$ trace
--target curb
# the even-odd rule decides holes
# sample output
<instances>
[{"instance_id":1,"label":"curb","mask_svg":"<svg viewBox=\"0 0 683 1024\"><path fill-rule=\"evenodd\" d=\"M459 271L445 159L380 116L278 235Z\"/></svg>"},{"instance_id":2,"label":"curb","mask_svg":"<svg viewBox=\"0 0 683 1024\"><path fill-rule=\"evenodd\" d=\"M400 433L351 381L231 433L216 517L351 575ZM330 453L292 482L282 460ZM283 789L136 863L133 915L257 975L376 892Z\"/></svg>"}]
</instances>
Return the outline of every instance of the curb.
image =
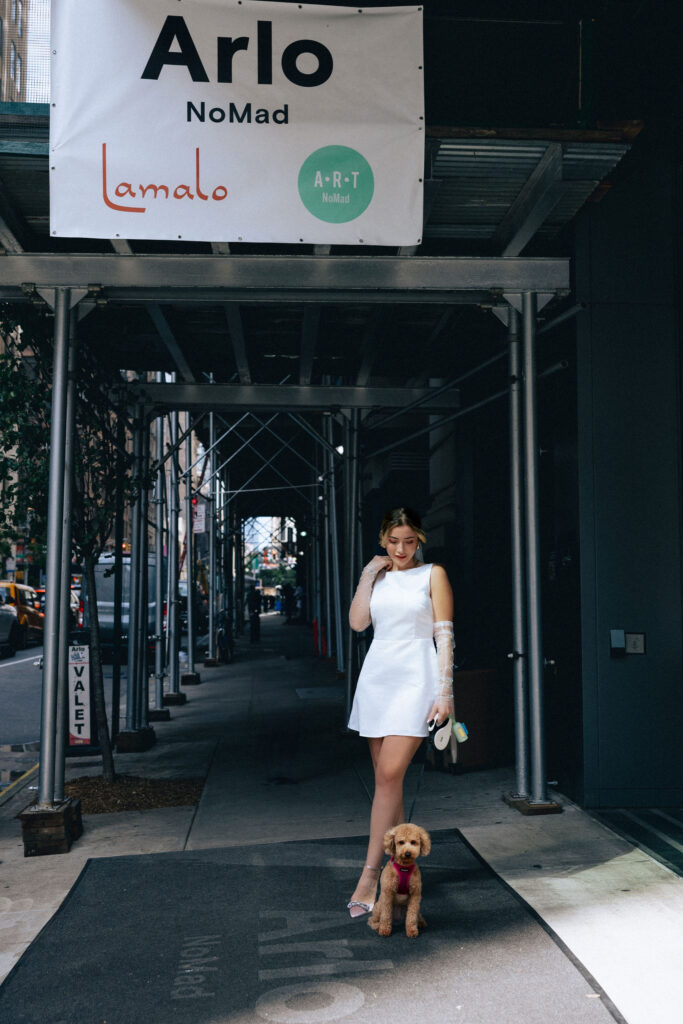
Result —
<instances>
[{"instance_id":1,"label":"curb","mask_svg":"<svg viewBox=\"0 0 683 1024\"><path fill-rule=\"evenodd\" d=\"M36 764L8 786L0 792L0 807L2 806L15 796L18 792L34 778L37 773L41 762L37 762Z\"/></svg>"}]
</instances>

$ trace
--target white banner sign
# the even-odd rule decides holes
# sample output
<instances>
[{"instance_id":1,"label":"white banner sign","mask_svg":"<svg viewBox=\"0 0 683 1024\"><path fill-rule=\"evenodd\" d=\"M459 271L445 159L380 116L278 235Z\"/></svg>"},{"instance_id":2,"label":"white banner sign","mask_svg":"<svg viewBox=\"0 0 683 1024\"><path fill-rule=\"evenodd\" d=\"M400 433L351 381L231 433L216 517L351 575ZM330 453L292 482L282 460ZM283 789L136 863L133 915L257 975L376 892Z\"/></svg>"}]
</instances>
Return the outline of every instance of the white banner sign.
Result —
<instances>
[{"instance_id":1,"label":"white banner sign","mask_svg":"<svg viewBox=\"0 0 683 1024\"><path fill-rule=\"evenodd\" d=\"M89 646L71 645L69 649L68 670L69 739L69 746L89 745L92 741L91 725L89 662Z\"/></svg>"},{"instance_id":2,"label":"white banner sign","mask_svg":"<svg viewBox=\"0 0 683 1024\"><path fill-rule=\"evenodd\" d=\"M424 157L424 124L421 7L357 8L242 0L60 0L52 4L52 71L50 131L51 231L54 236L413 246L421 240Z\"/></svg>"},{"instance_id":3,"label":"white banner sign","mask_svg":"<svg viewBox=\"0 0 683 1024\"><path fill-rule=\"evenodd\" d=\"M199 503L193 507L193 533L197 534L206 532L206 507L204 503Z\"/></svg>"}]
</instances>

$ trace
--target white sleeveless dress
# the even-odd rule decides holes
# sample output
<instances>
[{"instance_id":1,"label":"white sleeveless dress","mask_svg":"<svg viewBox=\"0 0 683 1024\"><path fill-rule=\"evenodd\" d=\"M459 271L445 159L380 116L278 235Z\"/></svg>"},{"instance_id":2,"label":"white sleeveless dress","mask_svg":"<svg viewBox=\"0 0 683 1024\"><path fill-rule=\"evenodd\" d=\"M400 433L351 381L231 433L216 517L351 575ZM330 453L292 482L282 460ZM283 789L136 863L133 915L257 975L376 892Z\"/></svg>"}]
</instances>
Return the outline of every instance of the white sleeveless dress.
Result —
<instances>
[{"instance_id":1,"label":"white sleeveless dress","mask_svg":"<svg viewBox=\"0 0 683 1024\"><path fill-rule=\"evenodd\" d=\"M365 737L380 737L395 735L420 737L428 734L426 720L438 690L438 664L433 638L433 612L430 591L431 563L410 569L385 572L375 583L372 591L370 607L374 636L361 670L347 727Z\"/></svg>"}]
</instances>

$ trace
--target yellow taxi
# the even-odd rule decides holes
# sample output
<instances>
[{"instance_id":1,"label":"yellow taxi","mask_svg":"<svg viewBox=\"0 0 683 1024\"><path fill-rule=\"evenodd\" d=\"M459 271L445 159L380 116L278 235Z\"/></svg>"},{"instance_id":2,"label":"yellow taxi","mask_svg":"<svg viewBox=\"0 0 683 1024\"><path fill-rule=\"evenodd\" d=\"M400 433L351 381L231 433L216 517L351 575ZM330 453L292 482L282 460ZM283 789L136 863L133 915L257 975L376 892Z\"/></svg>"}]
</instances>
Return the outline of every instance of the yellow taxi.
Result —
<instances>
[{"instance_id":1,"label":"yellow taxi","mask_svg":"<svg viewBox=\"0 0 683 1024\"><path fill-rule=\"evenodd\" d=\"M41 610L41 603L38 595L32 587L12 581L0 581L0 596L5 604L13 608L16 612L19 631L19 648L25 648L29 640L35 640L42 643L44 628L44 614Z\"/></svg>"}]
</instances>

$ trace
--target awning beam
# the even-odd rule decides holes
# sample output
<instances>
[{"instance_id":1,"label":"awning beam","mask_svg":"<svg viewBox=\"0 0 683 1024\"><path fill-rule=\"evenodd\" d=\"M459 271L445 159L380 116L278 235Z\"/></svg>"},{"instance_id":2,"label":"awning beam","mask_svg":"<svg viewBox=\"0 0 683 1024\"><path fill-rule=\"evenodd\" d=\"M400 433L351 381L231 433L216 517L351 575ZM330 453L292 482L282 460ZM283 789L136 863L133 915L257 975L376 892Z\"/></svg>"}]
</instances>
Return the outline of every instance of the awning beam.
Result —
<instances>
[{"instance_id":1,"label":"awning beam","mask_svg":"<svg viewBox=\"0 0 683 1024\"><path fill-rule=\"evenodd\" d=\"M423 414L445 413L459 408L459 393L456 388L435 398L432 388L331 386L327 385L255 385L195 383L143 384L137 382L130 385L133 398L140 396L147 406L158 411L183 410L202 412L211 409L217 412L271 411L292 412L328 411L336 408L383 409L399 409L419 400Z\"/></svg>"},{"instance_id":2,"label":"awning beam","mask_svg":"<svg viewBox=\"0 0 683 1024\"><path fill-rule=\"evenodd\" d=\"M57 287L86 288L111 301L154 301L153 295L167 296L158 301L329 301L334 302L383 301L486 301L491 293L526 291L564 293L570 289L569 259L557 258L497 258L366 256L217 256L183 256L44 254L8 254L3 260L0 297L9 297L11 293Z\"/></svg>"},{"instance_id":3,"label":"awning beam","mask_svg":"<svg viewBox=\"0 0 683 1024\"><path fill-rule=\"evenodd\" d=\"M562 144L553 141L548 146L536 167L512 204L500 224L493 239L493 247L500 250L503 257L517 257L528 243L559 201L567 187L562 179L563 161Z\"/></svg>"}]
</instances>

